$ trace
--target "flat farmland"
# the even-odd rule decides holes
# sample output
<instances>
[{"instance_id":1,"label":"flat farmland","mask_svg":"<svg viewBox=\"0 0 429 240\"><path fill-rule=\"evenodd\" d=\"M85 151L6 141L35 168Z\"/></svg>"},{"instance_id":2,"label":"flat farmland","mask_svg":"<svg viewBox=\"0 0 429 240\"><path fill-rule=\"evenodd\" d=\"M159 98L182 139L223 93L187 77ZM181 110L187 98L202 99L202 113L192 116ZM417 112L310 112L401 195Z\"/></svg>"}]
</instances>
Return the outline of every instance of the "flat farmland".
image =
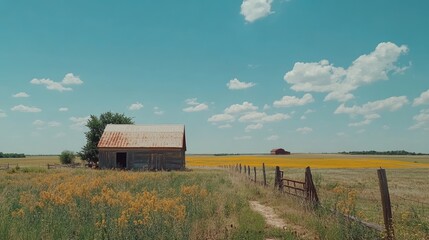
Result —
<instances>
[{"instance_id":1,"label":"flat farmland","mask_svg":"<svg viewBox=\"0 0 429 240\"><path fill-rule=\"evenodd\" d=\"M312 168L334 169L343 168L425 168L429 168L429 156L407 156L353 155L331 154L294 154L290 155L233 155L222 156L206 155L188 155L186 158L186 163L188 167L200 167L204 166L211 167L216 166L242 164L259 167L263 162L268 167L273 167L277 166L291 168L304 168L308 166Z\"/></svg>"}]
</instances>

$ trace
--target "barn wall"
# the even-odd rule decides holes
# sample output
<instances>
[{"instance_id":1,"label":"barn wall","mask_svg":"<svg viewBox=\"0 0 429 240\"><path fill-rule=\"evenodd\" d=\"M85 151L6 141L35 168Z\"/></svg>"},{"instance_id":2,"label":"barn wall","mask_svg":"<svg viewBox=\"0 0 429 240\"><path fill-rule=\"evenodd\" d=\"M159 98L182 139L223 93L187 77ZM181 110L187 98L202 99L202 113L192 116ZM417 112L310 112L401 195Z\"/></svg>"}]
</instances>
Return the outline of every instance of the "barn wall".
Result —
<instances>
[{"instance_id":1,"label":"barn wall","mask_svg":"<svg viewBox=\"0 0 429 240\"><path fill-rule=\"evenodd\" d=\"M116 168L116 152L127 152L127 169L133 169L156 170L181 170L185 169L185 151L182 149L114 149L99 149L99 164L100 168L108 169L109 168Z\"/></svg>"}]
</instances>

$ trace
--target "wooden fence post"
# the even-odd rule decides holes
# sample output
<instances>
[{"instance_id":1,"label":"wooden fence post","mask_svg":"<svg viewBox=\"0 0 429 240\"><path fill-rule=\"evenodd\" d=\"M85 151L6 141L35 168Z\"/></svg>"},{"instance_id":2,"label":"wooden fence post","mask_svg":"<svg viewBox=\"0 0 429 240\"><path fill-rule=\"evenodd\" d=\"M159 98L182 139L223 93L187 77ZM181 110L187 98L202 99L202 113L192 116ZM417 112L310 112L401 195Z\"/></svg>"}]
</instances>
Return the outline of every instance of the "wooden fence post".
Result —
<instances>
[{"instance_id":1,"label":"wooden fence post","mask_svg":"<svg viewBox=\"0 0 429 240\"><path fill-rule=\"evenodd\" d=\"M256 167L254 167L254 181L256 184Z\"/></svg>"},{"instance_id":2,"label":"wooden fence post","mask_svg":"<svg viewBox=\"0 0 429 240\"><path fill-rule=\"evenodd\" d=\"M390 197L388 187L387 178L385 169L379 169L377 170L379 181L379 185L381 196L383 212L384 223L386 229L387 239L390 240L394 239L394 230L392 222L392 215Z\"/></svg>"},{"instance_id":3,"label":"wooden fence post","mask_svg":"<svg viewBox=\"0 0 429 240\"><path fill-rule=\"evenodd\" d=\"M266 177L265 165L263 162L262 166L263 170L263 180L264 182L263 181L264 186L267 186Z\"/></svg>"},{"instance_id":4,"label":"wooden fence post","mask_svg":"<svg viewBox=\"0 0 429 240\"><path fill-rule=\"evenodd\" d=\"M279 166L276 166L275 171L275 180L274 187L277 188L279 187L281 179L280 173L280 169Z\"/></svg>"},{"instance_id":5,"label":"wooden fence post","mask_svg":"<svg viewBox=\"0 0 429 240\"><path fill-rule=\"evenodd\" d=\"M242 172L242 166L240 162L239 167L239 171L241 175Z\"/></svg>"},{"instance_id":6,"label":"wooden fence post","mask_svg":"<svg viewBox=\"0 0 429 240\"><path fill-rule=\"evenodd\" d=\"M307 167L305 173L305 181L306 199L309 201L313 203L313 205L318 205L319 203L319 199L317 193L312 177L312 175L310 167Z\"/></svg>"},{"instance_id":7,"label":"wooden fence post","mask_svg":"<svg viewBox=\"0 0 429 240\"><path fill-rule=\"evenodd\" d=\"M247 168L248 166L248 176L250 179L250 166L248 164Z\"/></svg>"}]
</instances>

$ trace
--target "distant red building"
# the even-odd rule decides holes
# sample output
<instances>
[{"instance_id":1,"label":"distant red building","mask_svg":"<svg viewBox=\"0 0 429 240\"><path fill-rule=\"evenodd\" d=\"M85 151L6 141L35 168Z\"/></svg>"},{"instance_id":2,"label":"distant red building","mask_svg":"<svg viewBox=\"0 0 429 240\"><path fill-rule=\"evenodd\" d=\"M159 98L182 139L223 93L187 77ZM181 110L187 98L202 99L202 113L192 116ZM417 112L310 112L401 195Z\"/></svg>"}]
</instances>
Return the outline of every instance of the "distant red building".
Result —
<instances>
[{"instance_id":1,"label":"distant red building","mask_svg":"<svg viewBox=\"0 0 429 240\"><path fill-rule=\"evenodd\" d=\"M288 151L286 151L282 148L275 148L277 149L272 149L271 151L271 155L289 155L292 154Z\"/></svg>"}]
</instances>

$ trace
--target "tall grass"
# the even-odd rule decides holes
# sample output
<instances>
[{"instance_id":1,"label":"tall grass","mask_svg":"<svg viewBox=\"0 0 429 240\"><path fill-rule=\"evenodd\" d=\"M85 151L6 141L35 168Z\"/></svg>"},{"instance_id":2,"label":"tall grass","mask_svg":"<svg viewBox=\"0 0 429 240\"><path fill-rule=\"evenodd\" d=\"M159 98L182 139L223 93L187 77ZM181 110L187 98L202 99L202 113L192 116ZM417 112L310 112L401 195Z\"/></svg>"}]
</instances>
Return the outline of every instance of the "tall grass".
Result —
<instances>
[{"instance_id":1,"label":"tall grass","mask_svg":"<svg viewBox=\"0 0 429 240\"><path fill-rule=\"evenodd\" d=\"M284 239L296 239L291 233L283 230L275 230L266 227L263 217L251 211L248 202L249 197L253 194L241 181L237 181L224 171L214 170L201 170L186 172L144 172L100 171L84 169L64 169L37 171L18 168L10 171L0 171L0 239L264 239L272 236Z\"/></svg>"},{"instance_id":2,"label":"tall grass","mask_svg":"<svg viewBox=\"0 0 429 240\"><path fill-rule=\"evenodd\" d=\"M146 239L195 239L206 236L213 236L217 239L224 239L228 234L225 228L234 222L233 218L242 210L244 200L237 197L236 193L230 189L231 182L223 172L152 173L76 170L55 170L46 173L16 171L7 173L0 171L0 239ZM230 213L225 215L225 209Z\"/></svg>"}]
</instances>

